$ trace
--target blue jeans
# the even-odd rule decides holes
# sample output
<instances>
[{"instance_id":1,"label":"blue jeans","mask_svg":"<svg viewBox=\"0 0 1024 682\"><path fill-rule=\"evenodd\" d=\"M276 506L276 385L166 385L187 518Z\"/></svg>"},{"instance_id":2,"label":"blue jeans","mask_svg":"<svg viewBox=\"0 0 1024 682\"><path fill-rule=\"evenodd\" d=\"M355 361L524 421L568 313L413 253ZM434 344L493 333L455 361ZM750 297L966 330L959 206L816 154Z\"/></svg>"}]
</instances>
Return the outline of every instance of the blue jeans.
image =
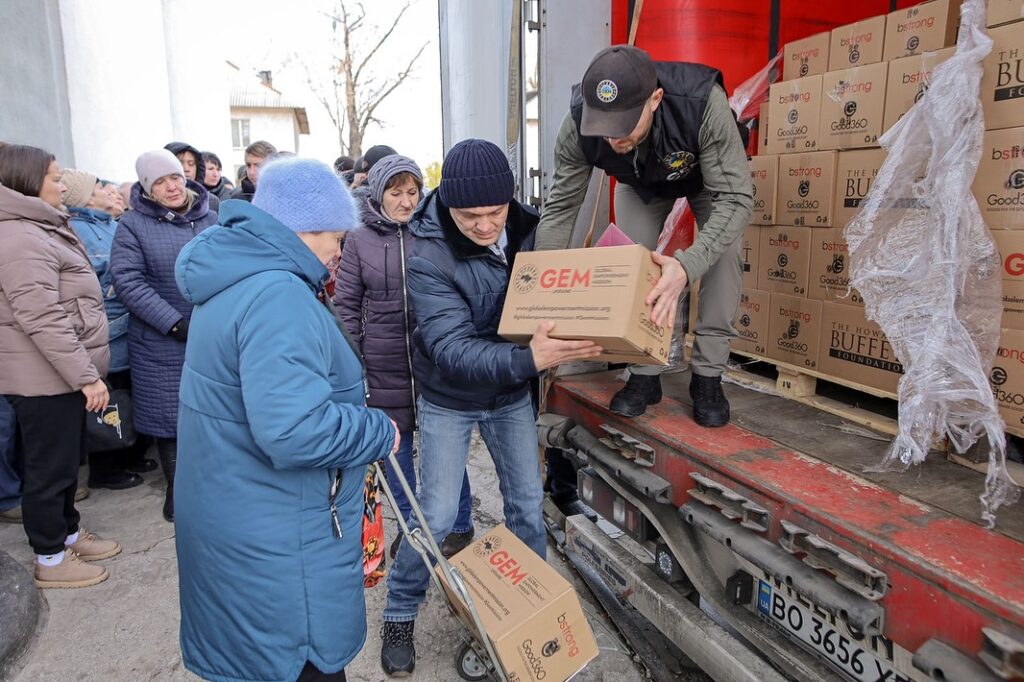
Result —
<instances>
[{"instance_id":1,"label":"blue jeans","mask_svg":"<svg viewBox=\"0 0 1024 682\"><path fill-rule=\"evenodd\" d=\"M21 505L20 491L21 485L15 460L16 450L16 419L14 411L6 399L0 396L0 511L7 511Z\"/></svg>"},{"instance_id":2,"label":"blue jeans","mask_svg":"<svg viewBox=\"0 0 1024 682\"><path fill-rule=\"evenodd\" d=\"M401 471L412 490L416 492L416 476L413 444L414 432L408 431L401 433L401 445L396 455ZM451 532L462 533L467 532L473 529L471 514L472 497L468 474L464 474L463 482L457 516ZM398 512L407 522L412 518L411 505L391 465L389 457L385 461L386 474L398 507ZM2 507L2 499L0 499L0 507Z\"/></svg>"},{"instance_id":3,"label":"blue jeans","mask_svg":"<svg viewBox=\"0 0 1024 682\"><path fill-rule=\"evenodd\" d=\"M456 519L461 477L466 467L473 425L477 424L495 465L504 506L505 525L520 539L541 557L545 557L547 545L542 511L543 485L540 473L534 408L528 394L512 405L492 410L457 411L439 407L419 398L420 432L420 505L435 540L439 545L451 529ZM389 622L404 622L414 620L430 583L429 571L418 554L408 542L403 542L388 576L388 594L383 619ZM411 528L420 526L414 518Z\"/></svg>"}]
</instances>

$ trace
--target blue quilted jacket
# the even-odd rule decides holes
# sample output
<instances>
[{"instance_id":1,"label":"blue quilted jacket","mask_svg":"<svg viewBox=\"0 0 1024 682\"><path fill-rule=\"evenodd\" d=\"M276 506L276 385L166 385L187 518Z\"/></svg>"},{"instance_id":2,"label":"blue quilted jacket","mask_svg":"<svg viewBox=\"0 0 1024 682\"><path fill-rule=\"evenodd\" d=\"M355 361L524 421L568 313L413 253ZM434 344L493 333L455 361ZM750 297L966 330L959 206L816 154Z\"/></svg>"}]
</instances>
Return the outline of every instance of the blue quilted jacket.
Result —
<instances>
[{"instance_id":1,"label":"blue quilted jacket","mask_svg":"<svg viewBox=\"0 0 1024 682\"><path fill-rule=\"evenodd\" d=\"M110 263L114 286L118 297L131 314L128 331L136 430L155 437L174 438L177 432L178 390L186 345L168 335L171 329L179 320L191 318L192 304L180 294L174 279L174 262L185 244L202 231L217 222L217 214L210 211L207 190L190 180L187 186L200 197L188 214L181 215L162 207L144 194L138 182L132 187L131 210L122 216L114 237Z\"/></svg>"},{"instance_id":2,"label":"blue quilted jacket","mask_svg":"<svg viewBox=\"0 0 1024 682\"><path fill-rule=\"evenodd\" d=\"M532 249L538 216L533 210L515 201L511 202L506 226L508 266L493 252L472 242L460 232L435 191L425 198L408 224L417 241L408 263L409 290L416 318L414 372L422 396L431 403L454 410L495 409L519 400L529 389L529 380L538 376L530 349L505 341L497 333L510 276L510 268L517 252Z\"/></svg>"},{"instance_id":3,"label":"blue quilted jacket","mask_svg":"<svg viewBox=\"0 0 1024 682\"><path fill-rule=\"evenodd\" d=\"M175 519L181 615L181 649L186 667L205 679L219 681L259 680L294 681L307 660L326 673L341 671L361 650L366 632L361 539L364 477L367 465L389 454L395 433L384 411L365 407L362 363L344 337L337 321L320 300L328 272L297 236L272 217L248 203L232 199L221 206L222 225L207 231L187 245L178 258L177 279L186 298L195 305L182 380L175 496ZM335 536L329 500L333 480L342 481L335 501L341 538Z\"/></svg>"}]
</instances>

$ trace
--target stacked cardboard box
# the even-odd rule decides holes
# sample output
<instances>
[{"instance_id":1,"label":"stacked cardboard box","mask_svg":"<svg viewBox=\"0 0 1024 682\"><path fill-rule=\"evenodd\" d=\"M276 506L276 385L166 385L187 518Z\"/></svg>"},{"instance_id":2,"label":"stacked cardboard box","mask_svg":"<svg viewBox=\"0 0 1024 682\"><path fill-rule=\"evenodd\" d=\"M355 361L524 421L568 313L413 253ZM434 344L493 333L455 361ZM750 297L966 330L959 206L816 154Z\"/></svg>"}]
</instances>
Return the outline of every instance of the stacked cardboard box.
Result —
<instances>
[{"instance_id":1,"label":"stacked cardboard box","mask_svg":"<svg viewBox=\"0 0 1024 682\"><path fill-rule=\"evenodd\" d=\"M901 119L926 92L931 70L953 54L959 15L959 0L935 0L800 39L784 46L782 81L771 86L760 124L759 155L750 162L755 196L755 213L743 240L744 289L736 322L736 350L809 369L886 392L894 392L902 371L880 329L865 318L862 298L849 284L849 254L843 231L858 212L886 156L877 143L882 134ZM1024 270L1022 266L1020 326L1024 331ZM1024 200L1024 170L1020 181Z\"/></svg>"},{"instance_id":2,"label":"stacked cardboard box","mask_svg":"<svg viewBox=\"0 0 1024 682\"><path fill-rule=\"evenodd\" d=\"M1024 296L1024 62L1024 0L989 0L988 12L989 36L993 41L992 52L985 58L981 94L986 126L980 163L973 186L973 192L1000 254L1003 294L1002 336L990 380L993 392L1008 430L1017 435L1024 435Z\"/></svg>"}]
</instances>

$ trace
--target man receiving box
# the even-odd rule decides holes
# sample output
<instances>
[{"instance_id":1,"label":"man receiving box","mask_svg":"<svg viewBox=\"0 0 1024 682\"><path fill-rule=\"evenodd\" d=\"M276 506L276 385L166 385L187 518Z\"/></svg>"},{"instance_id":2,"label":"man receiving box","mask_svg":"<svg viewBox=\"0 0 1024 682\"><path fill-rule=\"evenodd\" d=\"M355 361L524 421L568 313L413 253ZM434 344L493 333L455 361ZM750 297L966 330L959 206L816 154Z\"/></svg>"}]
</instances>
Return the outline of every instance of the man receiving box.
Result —
<instances>
[{"instance_id":1,"label":"man receiving box","mask_svg":"<svg viewBox=\"0 0 1024 682\"><path fill-rule=\"evenodd\" d=\"M473 426L477 426L495 464L503 500L505 525L542 558L546 552L546 537L542 514L543 489L537 461L538 440L530 383L542 370L565 362L596 357L602 350L592 342L549 339L553 323L543 323L527 348L505 341L497 334L512 264L517 253L532 248L538 217L532 209L514 200L514 178L504 153L490 142L470 138L455 145L445 157L439 190L427 196L408 224L418 241L408 263L409 289L416 315L414 372L419 388L420 468L419 503L435 540L440 544L455 521ZM403 540L388 578L388 595L383 617L381 663L387 675L406 675L414 670L413 623L429 585L430 573L408 541Z\"/></svg>"},{"instance_id":2,"label":"man receiving box","mask_svg":"<svg viewBox=\"0 0 1024 682\"><path fill-rule=\"evenodd\" d=\"M696 422L704 427L722 426L729 421L729 406L721 387L721 375L726 367L741 287L740 236L750 220L753 201L747 156L718 71L705 65L676 62L653 62L645 51L630 46L613 46L598 53L573 91L570 112L563 121L556 140L554 181L537 232L536 249L566 249L594 167L600 168L616 179L615 206L617 225L635 241L653 250L668 214L678 198L686 197L698 223L699 235L691 247L670 257L654 254L664 273L647 301L654 304L653 322L671 327L685 285L701 279L690 388ZM609 409L625 416L636 417L661 399L660 366L632 366L627 385L614 396Z\"/></svg>"}]
</instances>

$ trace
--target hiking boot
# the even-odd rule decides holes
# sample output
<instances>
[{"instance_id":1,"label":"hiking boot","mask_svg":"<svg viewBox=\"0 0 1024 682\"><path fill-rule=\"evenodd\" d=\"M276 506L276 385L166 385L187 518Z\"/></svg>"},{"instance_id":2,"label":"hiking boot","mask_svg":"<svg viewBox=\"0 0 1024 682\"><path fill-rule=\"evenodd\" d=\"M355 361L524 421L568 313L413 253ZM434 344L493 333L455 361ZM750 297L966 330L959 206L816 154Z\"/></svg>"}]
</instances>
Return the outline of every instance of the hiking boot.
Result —
<instances>
[{"instance_id":1,"label":"hiking boot","mask_svg":"<svg viewBox=\"0 0 1024 682\"><path fill-rule=\"evenodd\" d=\"M381 631L382 644L381 653L381 667L387 675L398 678L407 677L412 674L415 668L416 656L413 636L414 630L414 621L405 622L384 622Z\"/></svg>"},{"instance_id":2,"label":"hiking boot","mask_svg":"<svg viewBox=\"0 0 1024 682\"><path fill-rule=\"evenodd\" d=\"M722 389L721 377L705 377L693 373L689 389L693 404L693 419L699 425L705 427L720 427L728 423L730 418L730 405Z\"/></svg>"},{"instance_id":3,"label":"hiking boot","mask_svg":"<svg viewBox=\"0 0 1024 682\"><path fill-rule=\"evenodd\" d=\"M578 515L582 515L592 522L595 522L599 519L597 513L587 505L578 499L560 504L556 503L556 506L563 515L567 517Z\"/></svg>"},{"instance_id":4,"label":"hiking boot","mask_svg":"<svg viewBox=\"0 0 1024 682\"><path fill-rule=\"evenodd\" d=\"M141 484L145 481L140 475L124 470L116 470L111 472L107 476L102 478L90 476L88 484L90 489L97 488L104 488L114 490L123 490L133 488Z\"/></svg>"},{"instance_id":5,"label":"hiking boot","mask_svg":"<svg viewBox=\"0 0 1024 682\"><path fill-rule=\"evenodd\" d=\"M65 550L63 561L56 566L48 567L36 562L34 571L35 585L41 589L54 588L80 588L95 585L106 580L109 576L107 569L98 565L91 565L83 562L71 547Z\"/></svg>"},{"instance_id":6,"label":"hiking boot","mask_svg":"<svg viewBox=\"0 0 1024 682\"><path fill-rule=\"evenodd\" d=\"M144 474L156 470L159 465L156 461L150 458L142 457L138 457L129 461L124 464L124 469L130 472L138 474Z\"/></svg>"},{"instance_id":7,"label":"hiking boot","mask_svg":"<svg viewBox=\"0 0 1024 682\"><path fill-rule=\"evenodd\" d=\"M476 530L472 528L464 532L452 532L447 535L441 545L441 552L446 558L450 558L468 546L472 541Z\"/></svg>"},{"instance_id":8,"label":"hiking boot","mask_svg":"<svg viewBox=\"0 0 1024 682\"><path fill-rule=\"evenodd\" d=\"M103 539L90 532L80 529L78 541L68 547L84 562L97 561L110 558L118 554L123 550L117 541Z\"/></svg>"},{"instance_id":9,"label":"hiking boot","mask_svg":"<svg viewBox=\"0 0 1024 682\"><path fill-rule=\"evenodd\" d=\"M20 505L7 510L0 512L0 522L19 524L22 524L22 513Z\"/></svg>"},{"instance_id":10,"label":"hiking boot","mask_svg":"<svg viewBox=\"0 0 1024 682\"><path fill-rule=\"evenodd\" d=\"M614 395L611 401L609 409L614 413L628 417L635 417L644 414L648 406L659 403L662 398L662 389L659 375L641 375L631 373L625 386Z\"/></svg>"}]
</instances>

